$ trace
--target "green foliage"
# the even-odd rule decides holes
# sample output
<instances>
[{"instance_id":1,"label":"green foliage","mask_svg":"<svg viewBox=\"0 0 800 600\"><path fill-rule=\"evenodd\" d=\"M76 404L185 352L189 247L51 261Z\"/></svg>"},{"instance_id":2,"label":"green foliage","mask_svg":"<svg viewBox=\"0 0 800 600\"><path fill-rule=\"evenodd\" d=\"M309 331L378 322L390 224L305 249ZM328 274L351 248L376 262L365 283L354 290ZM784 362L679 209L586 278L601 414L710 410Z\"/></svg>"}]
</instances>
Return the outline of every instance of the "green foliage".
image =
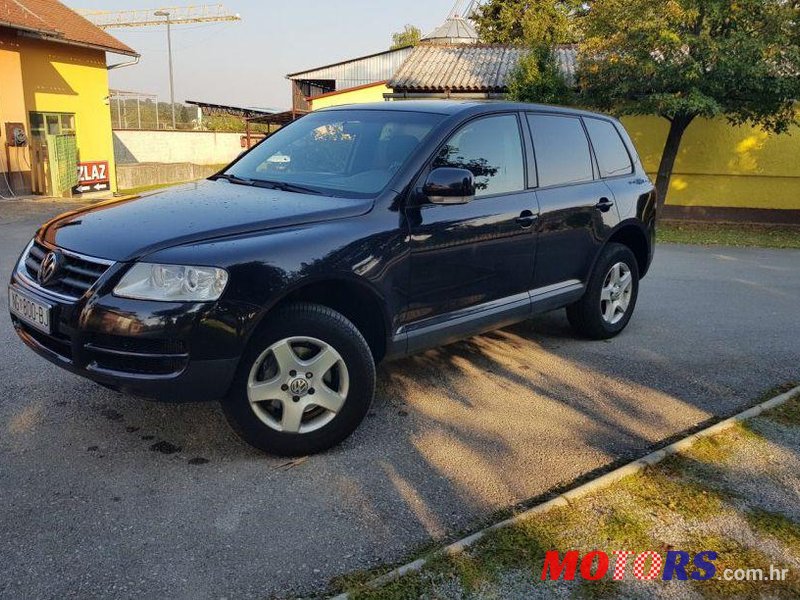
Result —
<instances>
[{"instance_id":1,"label":"green foliage","mask_svg":"<svg viewBox=\"0 0 800 600\"><path fill-rule=\"evenodd\" d=\"M556 45L572 42L579 38L577 26L581 3L573 0L556 1L540 0L490 0L478 8L473 18L482 41L488 43L521 45L530 49L515 68L509 83L509 94L511 98L520 101L559 104L571 104L574 100L574 93L559 71L553 50Z\"/></svg>"},{"instance_id":2,"label":"green foliage","mask_svg":"<svg viewBox=\"0 0 800 600\"><path fill-rule=\"evenodd\" d=\"M217 132L246 133L246 122L240 117L232 115L217 115L213 116L204 116L202 120L202 129ZM269 133L271 127L266 124L251 123L250 128L251 133Z\"/></svg>"},{"instance_id":3,"label":"green foliage","mask_svg":"<svg viewBox=\"0 0 800 600\"><path fill-rule=\"evenodd\" d=\"M217 132L232 132L241 133L245 132L245 124L241 118L231 115L218 115L214 116L207 116L203 118L203 123L204 129Z\"/></svg>"},{"instance_id":4,"label":"green foliage","mask_svg":"<svg viewBox=\"0 0 800 600\"><path fill-rule=\"evenodd\" d=\"M402 31L393 33L392 36L392 44L390 49L395 49L410 46L414 46L418 44L422 36L421 30L417 27L408 23Z\"/></svg>"},{"instance_id":5,"label":"green foliage","mask_svg":"<svg viewBox=\"0 0 800 600\"><path fill-rule=\"evenodd\" d=\"M595 0L583 21L584 39L580 49L579 83L581 90L581 103L618 114L655 114L670 120L670 127L655 182L660 207L665 202L674 165L685 130L695 118L724 116L732 124L752 124L777 133L786 132L797 120L796 99L800 98L800 5L797 1L761 0L668 0L659 3L648 0Z\"/></svg>"},{"instance_id":6,"label":"green foliage","mask_svg":"<svg viewBox=\"0 0 800 600\"><path fill-rule=\"evenodd\" d=\"M579 38L579 30L577 26L577 15L581 14L583 3L575 0L554 1L550 0L489 0L480 6L472 17L482 41L488 43L524 45L526 46L551 45L574 42Z\"/></svg>"},{"instance_id":7,"label":"green foliage","mask_svg":"<svg viewBox=\"0 0 800 600\"><path fill-rule=\"evenodd\" d=\"M669 119L709 118L723 115L736 124L748 122L776 132L784 132L796 119L794 100L800 97L800 50L798 46L798 29L800 22L800 3L769 0L670 0L661 3L648 0L596 0L584 21L585 38L581 48L580 86L585 103L621 114L657 114Z\"/></svg>"},{"instance_id":8,"label":"green foliage","mask_svg":"<svg viewBox=\"0 0 800 600\"><path fill-rule=\"evenodd\" d=\"M800 228L791 226L748 224L700 223L674 221L670 222L664 221L657 229L657 238L659 243L669 243L736 246L740 247L747 246L779 248L800 248ZM800 403L794 406L797 422L800 425ZM771 393L768 397L775 395Z\"/></svg>"},{"instance_id":9,"label":"green foliage","mask_svg":"<svg viewBox=\"0 0 800 600\"><path fill-rule=\"evenodd\" d=\"M529 53L524 56L513 72L509 84L509 94L511 98L518 101L568 105L574 103L575 95L572 88L568 85L558 67L553 50L550 46L541 44L532 48Z\"/></svg>"}]
</instances>

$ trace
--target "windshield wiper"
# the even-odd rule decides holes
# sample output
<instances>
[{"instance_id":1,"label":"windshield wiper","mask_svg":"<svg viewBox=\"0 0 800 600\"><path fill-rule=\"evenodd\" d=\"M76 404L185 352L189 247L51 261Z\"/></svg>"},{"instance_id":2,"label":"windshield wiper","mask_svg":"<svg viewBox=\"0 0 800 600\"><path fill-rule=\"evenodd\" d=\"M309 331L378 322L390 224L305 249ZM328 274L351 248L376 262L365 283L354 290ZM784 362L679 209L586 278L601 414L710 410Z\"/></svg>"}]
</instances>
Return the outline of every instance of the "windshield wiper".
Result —
<instances>
[{"instance_id":1,"label":"windshield wiper","mask_svg":"<svg viewBox=\"0 0 800 600\"><path fill-rule=\"evenodd\" d=\"M242 178L232 174L225 173L216 175L212 179L215 181L221 179L223 179L231 183L242 185L254 186L254 182L252 179Z\"/></svg>"},{"instance_id":2,"label":"windshield wiper","mask_svg":"<svg viewBox=\"0 0 800 600\"><path fill-rule=\"evenodd\" d=\"M315 189L295 184L275 180L253 179L251 180L251 185L273 189L277 189L283 191L297 193L303 193L319 195L323 193Z\"/></svg>"}]
</instances>

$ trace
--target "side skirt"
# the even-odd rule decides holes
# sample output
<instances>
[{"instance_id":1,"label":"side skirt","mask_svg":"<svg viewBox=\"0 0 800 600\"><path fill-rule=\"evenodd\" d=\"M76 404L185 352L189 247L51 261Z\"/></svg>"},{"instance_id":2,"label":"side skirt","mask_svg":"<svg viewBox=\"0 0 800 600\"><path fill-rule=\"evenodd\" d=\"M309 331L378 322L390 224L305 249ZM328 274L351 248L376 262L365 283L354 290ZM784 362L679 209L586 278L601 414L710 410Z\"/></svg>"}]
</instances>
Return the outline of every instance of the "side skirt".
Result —
<instances>
[{"instance_id":1,"label":"side skirt","mask_svg":"<svg viewBox=\"0 0 800 600\"><path fill-rule=\"evenodd\" d=\"M560 308L580 299L585 289L584 284L577 280L569 280L450 313L424 319L401 327L392 338L385 358L389 360L414 354L424 350L444 345L522 321L536 314Z\"/></svg>"}]
</instances>

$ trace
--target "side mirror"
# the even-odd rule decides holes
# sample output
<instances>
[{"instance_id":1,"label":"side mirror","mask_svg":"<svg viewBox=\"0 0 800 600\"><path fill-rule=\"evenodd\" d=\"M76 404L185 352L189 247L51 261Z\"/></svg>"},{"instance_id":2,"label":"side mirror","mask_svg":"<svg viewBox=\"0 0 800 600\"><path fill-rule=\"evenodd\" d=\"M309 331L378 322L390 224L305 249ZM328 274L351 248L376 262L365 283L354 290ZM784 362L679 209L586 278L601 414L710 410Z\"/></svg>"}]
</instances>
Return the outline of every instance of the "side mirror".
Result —
<instances>
[{"instance_id":1,"label":"side mirror","mask_svg":"<svg viewBox=\"0 0 800 600\"><path fill-rule=\"evenodd\" d=\"M423 192L431 203L438 204L464 204L473 200L475 196L475 185L473 173L467 169L442 167L433 170L428 176L423 188Z\"/></svg>"}]
</instances>

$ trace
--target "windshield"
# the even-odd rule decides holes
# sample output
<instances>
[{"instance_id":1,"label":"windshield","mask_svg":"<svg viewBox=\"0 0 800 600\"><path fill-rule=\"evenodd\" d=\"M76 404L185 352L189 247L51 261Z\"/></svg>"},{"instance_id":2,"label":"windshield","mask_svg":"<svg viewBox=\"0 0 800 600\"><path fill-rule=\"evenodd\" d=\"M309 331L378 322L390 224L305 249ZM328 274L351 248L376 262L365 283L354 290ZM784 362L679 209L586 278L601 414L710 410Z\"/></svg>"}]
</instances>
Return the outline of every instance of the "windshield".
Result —
<instances>
[{"instance_id":1,"label":"windshield","mask_svg":"<svg viewBox=\"0 0 800 600\"><path fill-rule=\"evenodd\" d=\"M336 110L309 114L272 135L224 172L230 181L243 180L255 182L270 182L289 190L305 188L335 196L354 197L371 197L382 191L393 176L413 153L422 141L445 116L438 114L400 111L370 110Z\"/></svg>"}]
</instances>

